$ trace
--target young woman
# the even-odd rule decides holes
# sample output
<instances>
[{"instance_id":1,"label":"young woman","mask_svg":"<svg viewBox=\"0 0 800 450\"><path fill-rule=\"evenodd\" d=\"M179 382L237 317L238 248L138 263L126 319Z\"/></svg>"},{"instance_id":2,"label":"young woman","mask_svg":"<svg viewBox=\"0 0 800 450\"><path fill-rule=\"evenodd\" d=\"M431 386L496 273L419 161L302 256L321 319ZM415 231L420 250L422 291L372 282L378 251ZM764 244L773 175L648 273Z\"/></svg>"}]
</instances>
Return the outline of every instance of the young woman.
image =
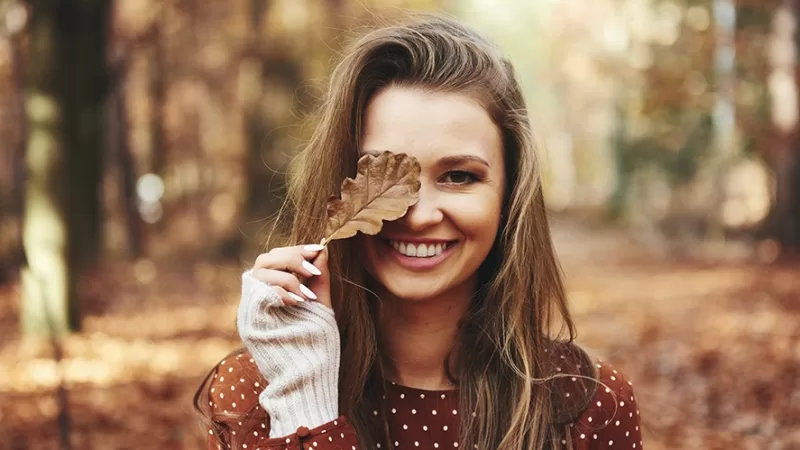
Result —
<instances>
[{"instance_id":1,"label":"young woman","mask_svg":"<svg viewBox=\"0 0 800 450\"><path fill-rule=\"evenodd\" d=\"M642 448L638 411L631 384L608 364L592 360L572 342L575 333L548 227L535 146L523 99L511 65L493 45L468 28L448 18L429 17L372 31L353 45L335 69L319 115L319 123L290 184L291 246L275 248L259 256L251 269L244 273L237 325L246 349L225 358L211 373L195 399L208 418L209 449L434 449L457 448L495 450ZM353 177L360 154L387 150L416 157L421 167L419 201L400 219L386 223L379 234L331 242L326 250L315 244L323 237L327 201L347 176Z\"/></svg>"}]
</instances>

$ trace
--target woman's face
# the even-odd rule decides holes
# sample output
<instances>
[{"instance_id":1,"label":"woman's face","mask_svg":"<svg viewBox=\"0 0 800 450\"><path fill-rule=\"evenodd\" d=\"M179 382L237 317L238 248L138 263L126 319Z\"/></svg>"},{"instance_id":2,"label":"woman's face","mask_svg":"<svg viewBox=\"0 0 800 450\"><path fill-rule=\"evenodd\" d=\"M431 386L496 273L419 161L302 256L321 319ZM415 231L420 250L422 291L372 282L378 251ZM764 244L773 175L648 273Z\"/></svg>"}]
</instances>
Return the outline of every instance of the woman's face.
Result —
<instances>
[{"instance_id":1,"label":"woman's face","mask_svg":"<svg viewBox=\"0 0 800 450\"><path fill-rule=\"evenodd\" d=\"M479 268L492 247L500 224L505 182L504 160L501 133L484 108L473 98L464 94L431 92L414 88L391 86L377 93L366 109L363 142L363 152L389 151L415 156L421 165L419 200L402 219L386 223L378 236L362 236L366 269L370 275L392 295L410 301L419 301L449 294L471 295Z\"/></svg>"}]
</instances>

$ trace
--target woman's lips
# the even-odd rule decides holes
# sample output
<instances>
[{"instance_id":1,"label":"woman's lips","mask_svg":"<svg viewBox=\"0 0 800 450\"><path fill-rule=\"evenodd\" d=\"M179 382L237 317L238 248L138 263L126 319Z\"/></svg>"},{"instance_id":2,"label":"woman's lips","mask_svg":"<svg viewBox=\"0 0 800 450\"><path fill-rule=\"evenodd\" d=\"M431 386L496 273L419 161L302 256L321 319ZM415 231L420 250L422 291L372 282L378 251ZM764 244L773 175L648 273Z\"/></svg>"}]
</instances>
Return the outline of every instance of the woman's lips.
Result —
<instances>
[{"instance_id":1,"label":"woman's lips","mask_svg":"<svg viewBox=\"0 0 800 450\"><path fill-rule=\"evenodd\" d=\"M398 251L389 240L382 240L388 249L389 256L397 263L403 267L415 271L423 271L435 268L451 255L460 242L457 241L442 241L446 244L439 255L422 257L408 256Z\"/></svg>"}]
</instances>

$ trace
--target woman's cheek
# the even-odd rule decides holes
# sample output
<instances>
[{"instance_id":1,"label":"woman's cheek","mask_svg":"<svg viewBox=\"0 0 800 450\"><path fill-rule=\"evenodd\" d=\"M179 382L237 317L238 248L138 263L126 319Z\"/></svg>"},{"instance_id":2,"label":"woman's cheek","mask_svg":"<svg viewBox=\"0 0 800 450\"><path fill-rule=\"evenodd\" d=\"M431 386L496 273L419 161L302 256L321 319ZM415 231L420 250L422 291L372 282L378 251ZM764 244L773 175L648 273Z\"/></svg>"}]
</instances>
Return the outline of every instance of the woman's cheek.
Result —
<instances>
[{"instance_id":1,"label":"woman's cheek","mask_svg":"<svg viewBox=\"0 0 800 450\"><path fill-rule=\"evenodd\" d=\"M482 195L469 198L463 198L449 202L449 208L452 212L450 215L458 228L460 228L463 234L469 238L479 240L490 239L492 242L499 226L500 206L500 202L496 200L491 196Z\"/></svg>"}]
</instances>

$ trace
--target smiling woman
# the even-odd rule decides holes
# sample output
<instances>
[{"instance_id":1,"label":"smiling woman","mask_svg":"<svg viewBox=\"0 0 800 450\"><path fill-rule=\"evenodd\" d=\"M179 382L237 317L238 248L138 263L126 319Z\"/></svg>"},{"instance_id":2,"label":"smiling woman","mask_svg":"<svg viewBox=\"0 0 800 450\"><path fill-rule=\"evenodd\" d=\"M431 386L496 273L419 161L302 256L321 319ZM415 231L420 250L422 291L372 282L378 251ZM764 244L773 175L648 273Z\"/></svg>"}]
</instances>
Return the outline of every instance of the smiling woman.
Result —
<instances>
[{"instance_id":1,"label":"smiling woman","mask_svg":"<svg viewBox=\"0 0 800 450\"><path fill-rule=\"evenodd\" d=\"M428 16L370 32L347 50L333 73L313 137L299 159L290 187L291 246L279 247L259 256L251 269L244 273L237 325L246 349L219 362L198 392L196 401L209 421L209 448L280 449L350 449L455 448L512 450L642 448L638 411L631 384L612 366L594 360L573 343L575 333L547 223L535 148L524 102L510 63L482 36L452 19ZM326 201L345 177L353 176L360 155L388 151L413 155L421 165L419 199L401 219L386 223L379 234L316 245L325 229Z\"/></svg>"},{"instance_id":2,"label":"smiling woman","mask_svg":"<svg viewBox=\"0 0 800 450\"><path fill-rule=\"evenodd\" d=\"M469 95L420 89L398 85L384 88L373 97L366 109L362 145L366 151L384 148L406 153L417 158L422 168L419 200L403 218L386 224L378 236L360 236L363 241L365 268L375 281L375 287L383 305L401 309L404 301L448 297L467 299L477 290L477 271L493 246L499 228L505 188L505 175L502 137L499 129L483 106ZM459 301L463 311L468 302Z\"/></svg>"}]
</instances>

